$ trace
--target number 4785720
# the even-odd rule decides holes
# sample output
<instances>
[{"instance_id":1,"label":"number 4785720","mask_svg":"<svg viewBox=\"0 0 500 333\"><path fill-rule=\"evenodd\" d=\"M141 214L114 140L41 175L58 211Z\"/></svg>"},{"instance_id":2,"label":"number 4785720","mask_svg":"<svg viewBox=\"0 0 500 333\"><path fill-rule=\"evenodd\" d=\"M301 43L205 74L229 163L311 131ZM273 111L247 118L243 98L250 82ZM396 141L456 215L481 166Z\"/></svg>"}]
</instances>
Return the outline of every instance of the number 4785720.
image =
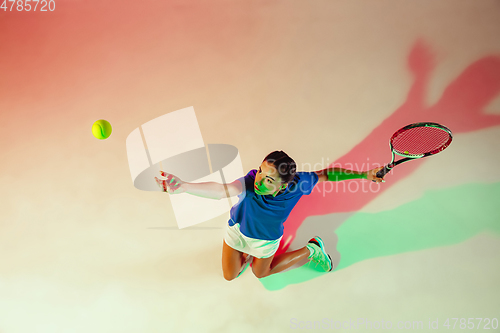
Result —
<instances>
[{"instance_id":1,"label":"number 4785720","mask_svg":"<svg viewBox=\"0 0 500 333\"><path fill-rule=\"evenodd\" d=\"M55 1L51 0L47 1L48 0L3 0L2 4L0 8L5 11L47 11L55 11Z\"/></svg>"},{"instance_id":2,"label":"number 4785720","mask_svg":"<svg viewBox=\"0 0 500 333\"><path fill-rule=\"evenodd\" d=\"M444 326L449 329L454 329L458 321L460 329L492 329L492 328L496 330L498 327L498 318L467 318L468 320L464 318L447 318L443 325ZM451 327L450 320L454 320L453 327ZM474 320L479 320L476 328ZM484 322L482 327L479 326Z\"/></svg>"}]
</instances>

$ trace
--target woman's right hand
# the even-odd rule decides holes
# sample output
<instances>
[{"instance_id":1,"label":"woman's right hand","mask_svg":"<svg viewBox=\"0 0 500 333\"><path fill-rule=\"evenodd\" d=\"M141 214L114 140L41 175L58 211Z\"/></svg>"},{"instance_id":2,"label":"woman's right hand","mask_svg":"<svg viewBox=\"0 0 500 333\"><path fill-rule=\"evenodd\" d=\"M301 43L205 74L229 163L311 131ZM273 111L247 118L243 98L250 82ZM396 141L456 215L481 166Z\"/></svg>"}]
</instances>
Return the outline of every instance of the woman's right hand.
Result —
<instances>
[{"instance_id":1,"label":"woman's right hand","mask_svg":"<svg viewBox=\"0 0 500 333\"><path fill-rule=\"evenodd\" d=\"M171 174L169 174L163 171L160 171L161 176L167 178L165 179L160 179L156 177L155 178L156 181L158 185L162 190L163 192L167 192L170 194L179 194L185 192L186 192L185 184L188 184L179 178Z\"/></svg>"}]
</instances>

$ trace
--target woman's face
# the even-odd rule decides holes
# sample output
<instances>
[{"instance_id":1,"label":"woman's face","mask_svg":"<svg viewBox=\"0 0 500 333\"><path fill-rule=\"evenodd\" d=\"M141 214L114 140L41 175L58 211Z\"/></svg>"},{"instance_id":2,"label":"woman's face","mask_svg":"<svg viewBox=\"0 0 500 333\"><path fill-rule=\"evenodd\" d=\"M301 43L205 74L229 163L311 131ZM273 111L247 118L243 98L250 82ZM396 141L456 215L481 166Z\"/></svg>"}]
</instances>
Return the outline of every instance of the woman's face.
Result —
<instances>
[{"instance_id":1,"label":"woman's face","mask_svg":"<svg viewBox=\"0 0 500 333\"><path fill-rule=\"evenodd\" d=\"M279 192L281 188L285 188L287 184L283 184L278 171L273 164L264 161L258 169L255 177L254 188L255 193L261 195L268 195L270 194L274 196Z\"/></svg>"}]
</instances>

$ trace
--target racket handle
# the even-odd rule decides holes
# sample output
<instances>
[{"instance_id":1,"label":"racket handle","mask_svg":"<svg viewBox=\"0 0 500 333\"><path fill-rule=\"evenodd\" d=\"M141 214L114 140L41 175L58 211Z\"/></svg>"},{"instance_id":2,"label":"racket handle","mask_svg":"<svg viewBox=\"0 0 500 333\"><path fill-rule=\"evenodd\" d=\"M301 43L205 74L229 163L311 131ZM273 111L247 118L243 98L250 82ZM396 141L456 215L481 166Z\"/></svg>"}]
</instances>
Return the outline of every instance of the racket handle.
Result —
<instances>
[{"instance_id":1,"label":"racket handle","mask_svg":"<svg viewBox=\"0 0 500 333\"><path fill-rule=\"evenodd\" d=\"M393 165L388 164L390 165L387 165L382 169L376 173L376 176L379 178L383 178L391 169L392 171Z\"/></svg>"}]
</instances>

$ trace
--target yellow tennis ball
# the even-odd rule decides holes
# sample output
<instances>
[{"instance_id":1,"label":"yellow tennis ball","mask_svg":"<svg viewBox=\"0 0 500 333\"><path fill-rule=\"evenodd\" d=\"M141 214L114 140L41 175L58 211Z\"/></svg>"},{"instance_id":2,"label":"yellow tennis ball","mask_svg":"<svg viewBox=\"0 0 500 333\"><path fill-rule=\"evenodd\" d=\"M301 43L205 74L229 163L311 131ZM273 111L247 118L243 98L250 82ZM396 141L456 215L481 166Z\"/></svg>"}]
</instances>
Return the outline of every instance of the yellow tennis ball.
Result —
<instances>
[{"instance_id":1,"label":"yellow tennis ball","mask_svg":"<svg viewBox=\"0 0 500 333\"><path fill-rule=\"evenodd\" d=\"M408 154L409 154L409 151L406 151L403 153Z\"/></svg>"},{"instance_id":2,"label":"yellow tennis ball","mask_svg":"<svg viewBox=\"0 0 500 333\"><path fill-rule=\"evenodd\" d=\"M111 135L112 129L111 125L108 121L101 119L102 120L98 120L93 124L92 128L92 132L94 136L95 137L102 140L107 138Z\"/></svg>"}]
</instances>

